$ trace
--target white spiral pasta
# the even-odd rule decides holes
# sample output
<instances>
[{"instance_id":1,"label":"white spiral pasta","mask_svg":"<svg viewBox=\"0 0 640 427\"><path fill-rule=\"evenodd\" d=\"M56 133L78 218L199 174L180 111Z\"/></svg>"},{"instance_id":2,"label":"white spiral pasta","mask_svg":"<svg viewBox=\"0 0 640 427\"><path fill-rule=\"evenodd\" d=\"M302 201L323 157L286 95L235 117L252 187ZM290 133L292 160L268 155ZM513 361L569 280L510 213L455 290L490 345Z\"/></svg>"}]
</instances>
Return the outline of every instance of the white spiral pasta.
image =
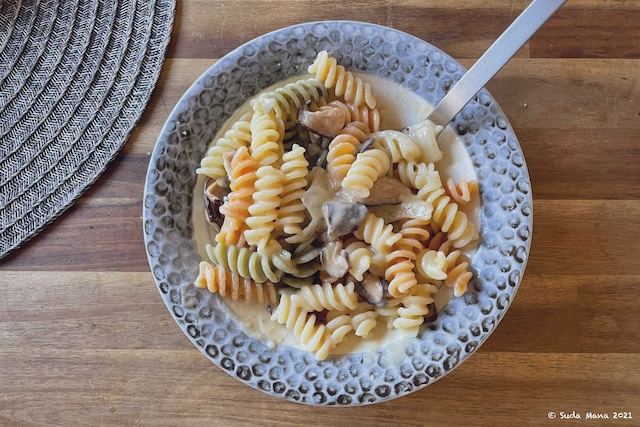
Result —
<instances>
[{"instance_id":1,"label":"white spiral pasta","mask_svg":"<svg viewBox=\"0 0 640 427\"><path fill-rule=\"evenodd\" d=\"M375 254L374 254L369 244L366 243L357 239L353 239L347 242L345 249L347 251L349 267L349 273L357 279L362 282L364 273L368 271L371 266Z\"/></svg>"},{"instance_id":2,"label":"white spiral pasta","mask_svg":"<svg viewBox=\"0 0 640 427\"><path fill-rule=\"evenodd\" d=\"M411 295L403 298L402 303L402 307L398 308L398 316L393 322L393 326L398 329L411 330L416 331L424 322L425 317L429 312L429 305L434 302L431 293L433 286L428 284L419 284L414 287Z\"/></svg>"},{"instance_id":3,"label":"white spiral pasta","mask_svg":"<svg viewBox=\"0 0 640 427\"><path fill-rule=\"evenodd\" d=\"M321 284L315 284L311 286L304 286L291 296L292 303L301 307L307 311L339 310L354 309L357 305L357 295L354 289L354 283L350 282L345 285L341 283L333 284L327 283Z\"/></svg>"},{"instance_id":4,"label":"white spiral pasta","mask_svg":"<svg viewBox=\"0 0 640 427\"><path fill-rule=\"evenodd\" d=\"M208 149L200 163L200 167L195 170L197 174L205 175L215 179L223 177L227 174L224 167L224 157L226 153L233 151L243 146L247 146L251 143L252 136L250 128L250 122L252 113L248 112L243 115L233 126Z\"/></svg>"},{"instance_id":5,"label":"white spiral pasta","mask_svg":"<svg viewBox=\"0 0 640 427\"><path fill-rule=\"evenodd\" d=\"M416 260L416 268L421 275L429 279L436 280L443 280L447 278L447 274L446 270L447 266L447 259L444 252L428 249L424 249L418 253Z\"/></svg>"},{"instance_id":6,"label":"white spiral pasta","mask_svg":"<svg viewBox=\"0 0 640 427\"><path fill-rule=\"evenodd\" d=\"M370 108L376 108L376 101L373 95L369 84L354 76L350 71L346 71L342 65L338 65L335 58L330 57L326 51L321 51L312 65L309 66L308 71L316 74L316 78L320 81L329 89L333 89L336 96L343 97L348 102L353 103L357 106L366 105Z\"/></svg>"},{"instance_id":7,"label":"white spiral pasta","mask_svg":"<svg viewBox=\"0 0 640 427\"><path fill-rule=\"evenodd\" d=\"M342 312L331 312L327 314L326 325L327 330L331 337L333 344L336 345L342 342L352 330L353 332L352 317L346 314L342 314ZM339 313L334 316L330 316L331 313Z\"/></svg>"},{"instance_id":8,"label":"white spiral pasta","mask_svg":"<svg viewBox=\"0 0 640 427\"><path fill-rule=\"evenodd\" d=\"M330 334L325 325L316 323L317 319L315 314L310 314L301 307L292 303L291 295L286 292L282 292L278 305L272 314L271 319L283 325L288 329L292 331L307 351L314 352L318 360L325 360L328 356L329 352L334 345Z\"/></svg>"},{"instance_id":9,"label":"white spiral pasta","mask_svg":"<svg viewBox=\"0 0 640 427\"><path fill-rule=\"evenodd\" d=\"M302 201L307 184L308 162L304 157L305 149L294 143L292 150L285 153L282 158L283 162L280 170L284 175L283 184L283 190L281 194L281 201L278 210L278 216L276 222L276 230L282 231L288 235L294 235L301 232L301 225L304 221L306 217L306 209Z\"/></svg>"},{"instance_id":10,"label":"white spiral pasta","mask_svg":"<svg viewBox=\"0 0 640 427\"><path fill-rule=\"evenodd\" d=\"M392 246L402 237L399 233L394 233L392 224L386 224L384 220L371 213L368 213L360 224L358 228L354 233L355 236L360 239L371 245L372 248L378 252L387 256Z\"/></svg>"},{"instance_id":11,"label":"white spiral pasta","mask_svg":"<svg viewBox=\"0 0 640 427\"><path fill-rule=\"evenodd\" d=\"M378 313L375 308L376 307L367 303L360 303L352 313L352 325L355 335L364 338L371 338L373 329L377 326Z\"/></svg>"},{"instance_id":12,"label":"white spiral pasta","mask_svg":"<svg viewBox=\"0 0 640 427\"><path fill-rule=\"evenodd\" d=\"M363 199L369 196L370 191L378 177L385 175L390 168L390 164L388 156L383 150L374 148L358 153L354 161L342 183L342 187L347 190L357 198Z\"/></svg>"},{"instance_id":13,"label":"white spiral pasta","mask_svg":"<svg viewBox=\"0 0 640 427\"><path fill-rule=\"evenodd\" d=\"M250 124L250 128L252 135L250 146L251 156L264 166L272 165L281 159L283 149L282 144L284 137L285 126L282 119L274 116L276 115L256 111L252 116Z\"/></svg>"},{"instance_id":14,"label":"white spiral pasta","mask_svg":"<svg viewBox=\"0 0 640 427\"><path fill-rule=\"evenodd\" d=\"M255 182L255 191L252 196L253 204L249 206L249 210L250 215L246 220L246 224L248 228L243 232L247 243L257 246L259 251L264 252L270 251L274 252L280 249L279 243L276 248L266 246L270 242L271 234L275 227L275 224L278 218L278 209L280 206L281 200L280 196L284 190L283 183L285 176L283 172L271 166L261 166L256 173L258 179Z\"/></svg>"},{"instance_id":15,"label":"white spiral pasta","mask_svg":"<svg viewBox=\"0 0 640 427\"><path fill-rule=\"evenodd\" d=\"M373 337L373 330L377 325L377 319L379 314L375 306L365 302L360 302L353 310L343 311L332 310L327 312L326 319L327 328L330 332L335 344L337 344L344 340L349 333L353 331L356 336L367 339Z\"/></svg>"}]
</instances>

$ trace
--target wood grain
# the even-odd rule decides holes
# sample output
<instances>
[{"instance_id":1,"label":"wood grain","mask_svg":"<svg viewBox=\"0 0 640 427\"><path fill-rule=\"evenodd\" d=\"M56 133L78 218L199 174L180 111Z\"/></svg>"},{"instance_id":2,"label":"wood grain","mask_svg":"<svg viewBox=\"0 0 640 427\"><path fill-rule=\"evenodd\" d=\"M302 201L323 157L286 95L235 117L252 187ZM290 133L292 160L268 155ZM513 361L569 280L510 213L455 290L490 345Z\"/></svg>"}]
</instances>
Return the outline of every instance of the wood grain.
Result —
<instances>
[{"instance_id":1,"label":"wood grain","mask_svg":"<svg viewBox=\"0 0 640 427\"><path fill-rule=\"evenodd\" d=\"M167 116L189 85L221 56L253 37L287 25L322 19L354 19L394 27L435 44L468 67L528 3L524 0L450 0L353 1L182 0L177 3L176 23L168 57L150 103L127 144L103 176L65 214L26 245L0 261L0 417L1 426L168 426L185 425L256 426L300 426L388 426L640 425L640 292L640 148L640 2L629 0L571 0L487 86L510 120L525 154L534 192L534 224L531 254L524 279L509 310L494 333L475 354L453 372L427 388L397 400L360 408L318 408L290 403L249 388L210 363L181 332L159 296L147 263L141 222L144 181L150 155ZM633 420L586 420L587 410L595 413L632 412ZM550 413L581 413L582 420L548 419Z\"/></svg>"}]
</instances>

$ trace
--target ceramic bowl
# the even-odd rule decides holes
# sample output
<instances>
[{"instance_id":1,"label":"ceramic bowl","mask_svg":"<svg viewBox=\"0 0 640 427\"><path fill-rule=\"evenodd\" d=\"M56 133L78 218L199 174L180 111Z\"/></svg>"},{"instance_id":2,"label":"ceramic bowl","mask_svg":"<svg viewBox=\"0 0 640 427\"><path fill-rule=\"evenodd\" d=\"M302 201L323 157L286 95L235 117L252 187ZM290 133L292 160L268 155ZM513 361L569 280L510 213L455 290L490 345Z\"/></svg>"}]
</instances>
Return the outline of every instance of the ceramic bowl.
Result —
<instances>
[{"instance_id":1,"label":"ceramic bowl","mask_svg":"<svg viewBox=\"0 0 640 427\"><path fill-rule=\"evenodd\" d=\"M319 51L326 50L348 69L381 77L406 87L434 105L466 71L459 63L431 44L395 29L364 23L345 21L327 21L297 25L266 34L239 47L214 64L188 89L168 118L151 156L145 187L143 214L144 235L150 267L161 296L179 326L198 349L218 367L245 384L279 398L311 405L365 405L397 398L424 388L449 373L476 351L495 329L505 314L520 284L529 252L532 229L532 201L528 173L519 143L504 113L485 89L449 125L462 139L478 178L481 202L479 246L473 257L471 266L475 274L465 295L451 300L440 312L435 321L423 326L419 334L408 342L400 358L385 346L369 355L351 354L317 361L313 354L283 346L272 349L264 343L246 335L223 309L224 301L217 295L193 286L200 260L192 220L192 205L197 166L220 127L245 101L266 87L290 77L304 73Z\"/></svg>"}]
</instances>

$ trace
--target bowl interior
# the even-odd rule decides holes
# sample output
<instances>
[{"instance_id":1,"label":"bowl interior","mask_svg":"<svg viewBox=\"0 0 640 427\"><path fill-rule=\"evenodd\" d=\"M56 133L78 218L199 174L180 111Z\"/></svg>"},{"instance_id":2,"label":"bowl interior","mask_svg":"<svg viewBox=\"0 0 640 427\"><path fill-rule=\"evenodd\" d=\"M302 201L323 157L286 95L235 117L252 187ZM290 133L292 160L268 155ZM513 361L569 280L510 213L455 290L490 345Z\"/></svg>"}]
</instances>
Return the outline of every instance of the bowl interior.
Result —
<instances>
[{"instance_id":1,"label":"bowl interior","mask_svg":"<svg viewBox=\"0 0 640 427\"><path fill-rule=\"evenodd\" d=\"M161 295L172 315L185 333L202 352L219 367L246 384L270 394L293 401L317 405L362 405L393 399L425 387L454 369L484 342L504 315L519 286L529 252L532 227L532 204L528 172L518 141L505 115L487 91L483 89L449 126L460 136L478 178L481 199L479 241L471 266L475 274L464 297L452 299L439 314L437 320L427 325L399 351L389 346L370 353L359 353L317 361L312 354L281 345L272 350L264 343L247 336L223 310L224 301L217 295L193 287L200 259L192 221L193 190L197 178L194 172L212 139L228 118L252 96L276 82L304 73L319 51L325 50L347 69L380 77L402 85L434 105L465 72L459 63L432 45L402 32L377 25L346 21L325 21L292 26L270 33L244 44L217 62L194 83L173 110L160 135L150 161L145 188L143 219L145 240L150 267Z\"/></svg>"}]
</instances>

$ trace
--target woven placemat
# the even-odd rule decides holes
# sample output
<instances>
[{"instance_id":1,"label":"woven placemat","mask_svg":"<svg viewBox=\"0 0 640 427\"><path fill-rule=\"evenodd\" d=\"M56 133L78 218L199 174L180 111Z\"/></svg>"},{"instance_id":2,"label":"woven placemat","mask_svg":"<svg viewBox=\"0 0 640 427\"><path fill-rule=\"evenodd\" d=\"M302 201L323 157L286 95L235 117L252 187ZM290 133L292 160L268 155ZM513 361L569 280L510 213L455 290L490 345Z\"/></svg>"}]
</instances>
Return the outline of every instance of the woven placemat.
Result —
<instances>
[{"instance_id":1,"label":"woven placemat","mask_svg":"<svg viewBox=\"0 0 640 427\"><path fill-rule=\"evenodd\" d=\"M95 181L123 146L145 107L158 77L165 55L173 23L175 0L57 0L0 0L0 258L30 239L61 214Z\"/></svg>"}]
</instances>

